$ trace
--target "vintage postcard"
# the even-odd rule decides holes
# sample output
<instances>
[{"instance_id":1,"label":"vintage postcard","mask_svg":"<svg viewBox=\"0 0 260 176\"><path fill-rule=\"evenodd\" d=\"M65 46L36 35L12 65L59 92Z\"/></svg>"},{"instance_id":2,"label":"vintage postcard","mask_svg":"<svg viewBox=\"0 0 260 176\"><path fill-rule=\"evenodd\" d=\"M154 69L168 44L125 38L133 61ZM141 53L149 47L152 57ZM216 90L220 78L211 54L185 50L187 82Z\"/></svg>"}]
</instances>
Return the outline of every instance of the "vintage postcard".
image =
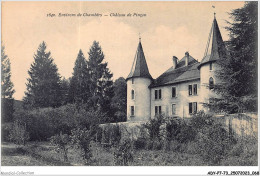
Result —
<instances>
[{"instance_id":1,"label":"vintage postcard","mask_svg":"<svg viewBox=\"0 0 260 176\"><path fill-rule=\"evenodd\" d=\"M178 175L259 175L258 144L258 1L103 1L1 1L1 8L1 158L1 175L99 175L114 174ZM103 167L105 166L126 166L124 167ZM47 166L64 166L51 168Z\"/></svg>"}]
</instances>

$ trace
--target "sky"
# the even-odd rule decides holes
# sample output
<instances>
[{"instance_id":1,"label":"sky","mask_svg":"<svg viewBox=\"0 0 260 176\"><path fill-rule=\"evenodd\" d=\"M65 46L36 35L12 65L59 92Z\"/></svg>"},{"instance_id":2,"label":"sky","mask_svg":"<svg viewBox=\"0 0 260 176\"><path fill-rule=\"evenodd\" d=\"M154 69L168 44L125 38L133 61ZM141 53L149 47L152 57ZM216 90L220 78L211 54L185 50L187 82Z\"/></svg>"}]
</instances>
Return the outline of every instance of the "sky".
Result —
<instances>
[{"instance_id":1,"label":"sky","mask_svg":"<svg viewBox=\"0 0 260 176\"><path fill-rule=\"evenodd\" d=\"M189 2L135 2L74 2L53 2L49 1L35 2L31 1L27 2L2 2L2 12L1 16L2 28L1 32L2 36L2 43L5 47L5 52L9 57L11 64L12 80L15 91L14 98L20 100L23 98L26 87L29 69L34 60L34 55L41 42L45 41L47 45L47 51L50 51L56 65L57 65L60 76L68 78L72 75L74 64L80 48L88 60L88 52L94 40L99 41L105 56L104 62L108 62L108 67L113 74L113 80L122 77L126 78L130 72L140 37L149 70L153 78L156 78L165 71L172 66L172 57L177 56L180 60L187 50L193 58L201 61L205 50L208 37L215 13L222 35L224 41L228 40L228 32L225 28L227 25L226 20L233 22L228 12L243 6L245 2L239 1L209 2L205 1L201 2L197 1ZM59 16L59 13L64 14L76 14L76 16ZM83 16L83 14L95 14L95 13L103 16ZM124 14L127 16L111 16L111 14ZM134 16L134 14L144 14L139 16ZM56 14L52 17L47 14Z\"/></svg>"}]
</instances>

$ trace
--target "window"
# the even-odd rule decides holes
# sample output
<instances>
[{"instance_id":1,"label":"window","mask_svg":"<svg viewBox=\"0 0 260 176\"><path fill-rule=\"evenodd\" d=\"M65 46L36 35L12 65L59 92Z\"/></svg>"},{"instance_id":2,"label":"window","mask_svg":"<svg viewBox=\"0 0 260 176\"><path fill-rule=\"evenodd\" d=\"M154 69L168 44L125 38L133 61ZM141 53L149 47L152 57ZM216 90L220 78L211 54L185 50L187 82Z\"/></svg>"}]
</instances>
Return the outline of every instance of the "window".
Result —
<instances>
[{"instance_id":1,"label":"window","mask_svg":"<svg viewBox=\"0 0 260 176\"><path fill-rule=\"evenodd\" d=\"M197 111L197 102L193 102L189 103L189 114L196 113Z\"/></svg>"},{"instance_id":2,"label":"window","mask_svg":"<svg viewBox=\"0 0 260 176\"><path fill-rule=\"evenodd\" d=\"M134 114L134 106L131 106L131 116L134 116L135 112Z\"/></svg>"},{"instance_id":3,"label":"window","mask_svg":"<svg viewBox=\"0 0 260 176\"><path fill-rule=\"evenodd\" d=\"M134 84L134 78L132 78L132 84Z\"/></svg>"},{"instance_id":4,"label":"window","mask_svg":"<svg viewBox=\"0 0 260 176\"><path fill-rule=\"evenodd\" d=\"M175 115L176 113L176 104L172 104L172 115Z\"/></svg>"},{"instance_id":5,"label":"window","mask_svg":"<svg viewBox=\"0 0 260 176\"><path fill-rule=\"evenodd\" d=\"M197 95L197 84L194 84L193 87L193 94L196 95Z\"/></svg>"},{"instance_id":6,"label":"window","mask_svg":"<svg viewBox=\"0 0 260 176\"><path fill-rule=\"evenodd\" d=\"M175 97L176 97L176 87L172 87L172 98Z\"/></svg>"},{"instance_id":7,"label":"window","mask_svg":"<svg viewBox=\"0 0 260 176\"><path fill-rule=\"evenodd\" d=\"M161 114L161 106L155 106L155 115Z\"/></svg>"},{"instance_id":8,"label":"window","mask_svg":"<svg viewBox=\"0 0 260 176\"><path fill-rule=\"evenodd\" d=\"M192 95L192 85L189 85L188 87L189 95Z\"/></svg>"},{"instance_id":9,"label":"window","mask_svg":"<svg viewBox=\"0 0 260 176\"><path fill-rule=\"evenodd\" d=\"M189 85L188 88L189 95L197 95L197 84L192 84L194 85Z\"/></svg>"},{"instance_id":10,"label":"window","mask_svg":"<svg viewBox=\"0 0 260 176\"><path fill-rule=\"evenodd\" d=\"M210 63L210 70L212 70L212 63Z\"/></svg>"},{"instance_id":11,"label":"window","mask_svg":"<svg viewBox=\"0 0 260 176\"><path fill-rule=\"evenodd\" d=\"M214 87L214 81L212 77L210 77L209 82L209 89L213 89Z\"/></svg>"},{"instance_id":12,"label":"window","mask_svg":"<svg viewBox=\"0 0 260 176\"><path fill-rule=\"evenodd\" d=\"M155 90L155 99L161 99L162 97L162 93L160 88L159 90Z\"/></svg>"},{"instance_id":13,"label":"window","mask_svg":"<svg viewBox=\"0 0 260 176\"><path fill-rule=\"evenodd\" d=\"M134 99L134 90L132 90L131 93L131 98Z\"/></svg>"}]
</instances>

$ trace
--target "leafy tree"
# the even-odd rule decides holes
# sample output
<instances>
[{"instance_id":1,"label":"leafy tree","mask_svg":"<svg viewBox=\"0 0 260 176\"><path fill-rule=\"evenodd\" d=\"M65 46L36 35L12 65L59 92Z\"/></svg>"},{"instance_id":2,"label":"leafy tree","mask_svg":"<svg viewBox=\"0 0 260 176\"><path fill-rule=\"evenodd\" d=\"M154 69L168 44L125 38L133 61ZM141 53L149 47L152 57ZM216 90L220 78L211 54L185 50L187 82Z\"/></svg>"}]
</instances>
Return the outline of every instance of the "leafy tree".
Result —
<instances>
[{"instance_id":1,"label":"leafy tree","mask_svg":"<svg viewBox=\"0 0 260 176\"><path fill-rule=\"evenodd\" d=\"M14 93L13 84L11 81L11 72L10 61L8 57L5 53L5 48L2 44L1 49L1 99L2 97L1 109L3 122L8 122L12 120L14 109L14 101L13 97L12 97Z\"/></svg>"},{"instance_id":2,"label":"leafy tree","mask_svg":"<svg viewBox=\"0 0 260 176\"><path fill-rule=\"evenodd\" d=\"M64 159L64 162L68 162L68 152L70 141L69 135L65 134L61 134L63 133L61 131L60 134L56 134L56 135L51 137L50 140L51 144L55 146L55 149L57 152L62 154Z\"/></svg>"},{"instance_id":3,"label":"leafy tree","mask_svg":"<svg viewBox=\"0 0 260 176\"><path fill-rule=\"evenodd\" d=\"M115 111L115 117L116 117L115 121L118 122L126 121L127 96L127 85L125 79L122 77L121 77L116 80L115 81L113 86L114 88L114 95L112 99L111 105L112 107Z\"/></svg>"},{"instance_id":4,"label":"leafy tree","mask_svg":"<svg viewBox=\"0 0 260 176\"><path fill-rule=\"evenodd\" d=\"M89 75L87 66L87 62L83 53L80 49L76 60L75 63L73 75L71 79L69 91L69 101L72 103L87 103L88 101L90 92L89 91Z\"/></svg>"},{"instance_id":5,"label":"leafy tree","mask_svg":"<svg viewBox=\"0 0 260 176\"><path fill-rule=\"evenodd\" d=\"M91 94L90 102L90 106L94 107L94 109L98 109L102 111L107 113L110 116L112 116L110 109L110 105L111 99L113 95L113 83L111 79L113 75L107 67L107 62L103 63L104 58L105 58L101 48L98 42L94 41L92 45L88 54L89 54L88 68L90 76L90 96Z\"/></svg>"},{"instance_id":6,"label":"leafy tree","mask_svg":"<svg viewBox=\"0 0 260 176\"><path fill-rule=\"evenodd\" d=\"M34 56L34 60L33 65L32 63L30 69L28 72L29 76L27 85L27 90L25 93L24 102L26 106L33 107L57 107L61 105L61 98L62 100L61 91L61 82L57 67L54 63L50 52L46 52L46 46L45 42L42 42L39 46L37 52Z\"/></svg>"},{"instance_id":7,"label":"leafy tree","mask_svg":"<svg viewBox=\"0 0 260 176\"><path fill-rule=\"evenodd\" d=\"M1 84L1 97L4 98L12 99L14 97L12 97L15 91L14 91L13 87L13 83L11 81L11 74L10 61L8 57L5 53L5 48L6 47L2 46L1 51Z\"/></svg>"},{"instance_id":8,"label":"leafy tree","mask_svg":"<svg viewBox=\"0 0 260 176\"><path fill-rule=\"evenodd\" d=\"M220 59L219 63L221 68L217 75L222 81L222 84L216 85L215 90L217 92L223 97L220 98L212 99L212 107L215 111L218 110L234 113L232 112L251 111L256 111L257 107L257 50L258 42L257 38L258 34L258 5L257 7L258 2L251 1L245 3L244 7L237 9L233 10L230 15L234 22L228 22L229 26L225 28L229 31L230 40L226 43L230 54L229 57Z\"/></svg>"}]
</instances>

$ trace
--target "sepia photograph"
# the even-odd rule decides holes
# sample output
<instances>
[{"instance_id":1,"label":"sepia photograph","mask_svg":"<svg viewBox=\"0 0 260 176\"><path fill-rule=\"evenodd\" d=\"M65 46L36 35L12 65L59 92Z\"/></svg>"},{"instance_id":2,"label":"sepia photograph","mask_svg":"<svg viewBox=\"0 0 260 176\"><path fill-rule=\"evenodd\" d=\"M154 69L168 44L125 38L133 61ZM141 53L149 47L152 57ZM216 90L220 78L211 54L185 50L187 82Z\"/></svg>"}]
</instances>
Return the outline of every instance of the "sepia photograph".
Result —
<instances>
[{"instance_id":1,"label":"sepia photograph","mask_svg":"<svg viewBox=\"0 0 260 176\"><path fill-rule=\"evenodd\" d=\"M198 170L202 165L205 171L195 171L203 175L259 175L258 152L258 1L55 1L1 1L1 161L1 175L37 175L49 172L53 174L51 170L32 170L38 166L67 166L54 173L65 175L66 169L93 168L90 166L127 166L125 174L132 174L133 166L150 166L150 173L154 169L165 169L157 166L170 166L170 174L195 174L186 170L191 166ZM15 166L32 166L26 169L14 170ZM210 166L237 166L234 168L215 168ZM187 169L172 171L181 166ZM108 167L115 170L121 167Z\"/></svg>"}]
</instances>

